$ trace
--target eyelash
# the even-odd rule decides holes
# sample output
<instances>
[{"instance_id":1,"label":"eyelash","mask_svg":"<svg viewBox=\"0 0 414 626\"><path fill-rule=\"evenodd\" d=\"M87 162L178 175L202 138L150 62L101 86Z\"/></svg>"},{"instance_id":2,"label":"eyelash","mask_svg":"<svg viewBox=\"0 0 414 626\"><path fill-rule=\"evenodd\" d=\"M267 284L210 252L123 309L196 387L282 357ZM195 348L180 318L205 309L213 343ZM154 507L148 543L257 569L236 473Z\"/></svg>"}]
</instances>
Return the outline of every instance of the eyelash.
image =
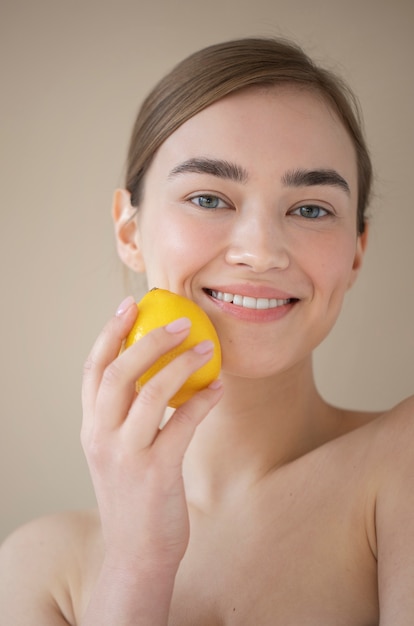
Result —
<instances>
[{"instance_id":1,"label":"eyelash","mask_svg":"<svg viewBox=\"0 0 414 626\"><path fill-rule=\"evenodd\" d=\"M214 194L204 193L206 194L199 194L190 198L189 197L190 203L191 202L201 209L212 210L218 210L224 208L229 208L229 204L224 200L218 196ZM202 206L198 201L202 199L206 199L210 201L217 201L217 206Z\"/></svg>"},{"instance_id":2,"label":"eyelash","mask_svg":"<svg viewBox=\"0 0 414 626\"><path fill-rule=\"evenodd\" d=\"M197 206L198 208L211 211L217 210L230 207L229 203L215 194L204 193L206 194L199 194L190 198L189 201ZM315 220L324 218L332 215L332 212L316 204L307 204L305 203L298 206L289 213L291 215L297 215L297 216L307 220ZM209 206L202 206L200 203L203 199L213 203ZM306 215L302 212L304 210L313 213ZM314 212L318 212L315 216Z\"/></svg>"},{"instance_id":3,"label":"eyelash","mask_svg":"<svg viewBox=\"0 0 414 626\"><path fill-rule=\"evenodd\" d=\"M318 205L310 204L302 204L294 209L289 213L292 215L297 215L303 218L312 220L321 219L328 216L332 215L332 213L326 209ZM304 209L306 210L316 211L319 213L315 216L316 215L306 215L299 213L297 213ZM319 214L323 211L323 215Z\"/></svg>"}]
</instances>

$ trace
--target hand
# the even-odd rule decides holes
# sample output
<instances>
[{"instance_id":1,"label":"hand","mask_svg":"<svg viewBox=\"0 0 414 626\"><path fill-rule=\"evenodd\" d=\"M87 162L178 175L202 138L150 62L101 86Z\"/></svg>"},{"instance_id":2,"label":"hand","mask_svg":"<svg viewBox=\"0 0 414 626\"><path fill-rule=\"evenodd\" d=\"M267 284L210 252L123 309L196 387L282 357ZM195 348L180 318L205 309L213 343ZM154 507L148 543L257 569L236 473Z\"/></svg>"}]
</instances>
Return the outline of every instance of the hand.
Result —
<instances>
[{"instance_id":1,"label":"hand","mask_svg":"<svg viewBox=\"0 0 414 626\"><path fill-rule=\"evenodd\" d=\"M221 397L220 384L214 385L199 392L177 410L161 431L160 427L169 398L177 391L189 376L212 357L212 342L204 342L179 356L161 370L136 395L135 382L157 358L182 342L189 333L190 321L183 318L165 327L154 330L119 355L121 345L136 319L137 307L130 297L123 304L98 338L85 364L82 396L84 416L82 430L82 442L89 466L100 512L107 559L116 568L132 568L146 564L150 567L177 569L187 547L189 539L189 522L182 475L182 460L197 426Z\"/></svg>"}]
</instances>

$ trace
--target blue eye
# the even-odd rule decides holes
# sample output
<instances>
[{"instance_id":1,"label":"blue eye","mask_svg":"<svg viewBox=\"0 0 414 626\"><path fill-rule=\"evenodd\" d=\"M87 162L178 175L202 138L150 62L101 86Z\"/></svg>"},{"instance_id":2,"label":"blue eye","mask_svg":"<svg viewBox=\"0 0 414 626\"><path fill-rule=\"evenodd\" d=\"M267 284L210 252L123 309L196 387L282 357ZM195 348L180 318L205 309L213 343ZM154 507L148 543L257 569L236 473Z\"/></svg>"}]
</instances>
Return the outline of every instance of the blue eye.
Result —
<instances>
[{"instance_id":1,"label":"blue eye","mask_svg":"<svg viewBox=\"0 0 414 626\"><path fill-rule=\"evenodd\" d=\"M204 194L195 196L190 200L201 208L210 209L225 208L223 207L228 206L218 197L214 195L208 194Z\"/></svg>"},{"instance_id":2,"label":"blue eye","mask_svg":"<svg viewBox=\"0 0 414 626\"><path fill-rule=\"evenodd\" d=\"M308 219L314 219L323 217L330 214L328 211L316 205L303 205L296 208L292 213Z\"/></svg>"}]
</instances>

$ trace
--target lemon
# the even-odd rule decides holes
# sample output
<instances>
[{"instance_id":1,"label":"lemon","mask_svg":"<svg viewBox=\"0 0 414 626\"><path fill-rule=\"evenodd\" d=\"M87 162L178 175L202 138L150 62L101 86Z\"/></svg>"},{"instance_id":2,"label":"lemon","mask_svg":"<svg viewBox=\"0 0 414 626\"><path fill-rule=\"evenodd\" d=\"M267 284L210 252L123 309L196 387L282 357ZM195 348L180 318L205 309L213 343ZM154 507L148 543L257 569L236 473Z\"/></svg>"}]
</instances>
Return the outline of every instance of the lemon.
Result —
<instances>
[{"instance_id":1,"label":"lemon","mask_svg":"<svg viewBox=\"0 0 414 626\"><path fill-rule=\"evenodd\" d=\"M191 375L180 389L168 402L169 407L177 408L189 399L193 394L209 385L219 374L221 366L221 350L219 340L215 328L207 315L196 303L184 297L164 289L154 288L145 295L138 304L138 317L125 342L125 349L129 347L150 331L158 327L164 326L181 317L188 317L192 322L190 333L182 343L160 357L137 381L137 392L155 374L168 363L180 354L190 349L200 342L207 339L211 340L215 346L212 358L203 366Z\"/></svg>"}]
</instances>

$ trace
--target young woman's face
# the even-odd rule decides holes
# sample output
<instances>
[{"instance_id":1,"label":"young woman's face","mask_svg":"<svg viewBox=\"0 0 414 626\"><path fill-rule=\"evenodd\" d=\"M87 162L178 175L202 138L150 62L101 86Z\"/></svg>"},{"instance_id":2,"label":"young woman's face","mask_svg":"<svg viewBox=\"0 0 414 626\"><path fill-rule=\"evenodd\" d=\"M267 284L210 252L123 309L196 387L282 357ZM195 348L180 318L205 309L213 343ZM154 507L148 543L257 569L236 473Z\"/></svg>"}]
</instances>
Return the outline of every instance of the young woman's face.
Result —
<instances>
[{"instance_id":1,"label":"young woman's face","mask_svg":"<svg viewBox=\"0 0 414 626\"><path fill-rule=\"evenodd\" d=\"M262 376L303 361L328 333L339 313L345 292L353 281L361 262L363 242L356 232L357 168L353 145L341 123L319 96L296 88L249 90L232 95L210 106L186 122L166 140L157 153L146 176L143 201L140 207L135 238L147 272L149 287L165 288L188 297L198 303L208 314L217 328L223 348L224 368L248 376Z\"/></svg>"}]
</instances>

